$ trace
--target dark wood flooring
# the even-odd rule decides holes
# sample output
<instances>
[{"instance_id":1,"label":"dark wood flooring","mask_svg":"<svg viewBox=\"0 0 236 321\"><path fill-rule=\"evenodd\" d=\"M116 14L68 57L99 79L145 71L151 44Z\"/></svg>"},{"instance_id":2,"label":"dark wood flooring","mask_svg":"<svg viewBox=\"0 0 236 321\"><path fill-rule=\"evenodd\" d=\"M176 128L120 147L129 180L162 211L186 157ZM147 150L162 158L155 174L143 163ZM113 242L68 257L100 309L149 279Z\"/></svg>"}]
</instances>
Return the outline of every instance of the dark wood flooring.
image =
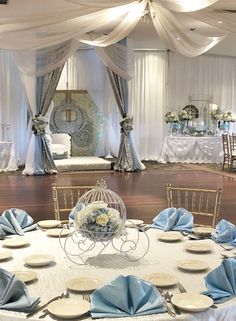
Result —
<instances>
[{"instance_id":1,"label":"dark wood flooring","mask_svg":"<svg viewBox=\"0 0 236 321\"><path fill-rule=\"evenodd\" d=\"M68 172L61 172L56 175L42 176L23 176L20 171L6 174L0 174L0 212L13 207L20 208L26 210L35 220L50 219L54 218L52 202L51 185L54 181L59 185L94 185L98 179L105 179L109 188L118 194L123 200L126 206L128 218L138 218L142 219L149 224L154 216L167 206L165 187L167 183L186 187L213 188L221 185L223 189L220 212L220 217L231 221L236 225L236 173L230 176L220 172L213 172L199 166L191 169L172 166L172 167L150 168L141 172L124 173L111 171Z\"/></svg>"}]
</instances>

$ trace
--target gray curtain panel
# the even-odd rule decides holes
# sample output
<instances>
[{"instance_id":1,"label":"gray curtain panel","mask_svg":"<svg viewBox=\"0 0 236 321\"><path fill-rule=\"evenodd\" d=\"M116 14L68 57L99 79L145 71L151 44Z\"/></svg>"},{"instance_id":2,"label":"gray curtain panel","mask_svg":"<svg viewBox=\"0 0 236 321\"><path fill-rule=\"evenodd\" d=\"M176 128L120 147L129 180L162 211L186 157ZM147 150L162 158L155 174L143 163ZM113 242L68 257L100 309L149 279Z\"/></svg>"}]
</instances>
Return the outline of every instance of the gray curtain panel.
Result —
<instances>
[{"instance_id":1,"label":"gray curtain panel","mask_svg":"<svg viewBox=\"0 0 236 321\"><path fill-rule=\"evenodd\" d=\"M37 99L37 113L44 116L48 110L51 103L59 81L63 67L63 65L55 70L43 76L37 77L36 95ZM41 171L45 174L53 174L57 173L57 170L46 140L45 133L38 135L39 142L38 147L40 151L41 157L38 158L39 163L39 167L43 167Z\"/></svg>"},{"instance_id":2,"label":"gray curtain panel","mask_svg":"<svg viewBox=\"0 0 236 321\"><path fill-rule=\"evenodd\" d=\"M120 171L137 171L145 169L145 166L141 162L137 154L132 134L133 124L133 117L128 115L128 94L127 81L116 74L112 71L107 68L109 77L116 100L119 110L123 119L120 123L121 129L121 138L118 156L117 161L114 167L115 170Z\"/></svg>"}]
</instances>

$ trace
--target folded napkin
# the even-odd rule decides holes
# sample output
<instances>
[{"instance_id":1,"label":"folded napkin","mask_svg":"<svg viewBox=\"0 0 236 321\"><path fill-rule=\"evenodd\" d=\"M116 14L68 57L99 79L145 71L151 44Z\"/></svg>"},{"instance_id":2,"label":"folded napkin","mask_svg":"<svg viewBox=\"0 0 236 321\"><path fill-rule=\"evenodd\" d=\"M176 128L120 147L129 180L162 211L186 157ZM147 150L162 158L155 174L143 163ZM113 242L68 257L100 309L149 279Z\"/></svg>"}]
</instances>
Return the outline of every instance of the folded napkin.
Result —
<instances>
[{"instance_id":1,"label":"folded napkin","mask_svg":"<svg viewBox=\"0 0 236 321\"><path fill-rule=\"evenodd\" d=\"M3 239L4 238L6 234L0 224L0 239Z\"/></svg>"},{"instance_id":2,"label":"folded napkin","mask_svg":"<svg viewBox=\"0 0 236 321\"><path fill-rule=\"evenodd\" d=\"M78 212L86 207L87 206L83 203L81 203L77 202L77 203L73 209L71 211L69 215L69 219L74 220Z\"/></svg>"},{"instance_id":3,"label":"folded napkin","mask_svg":"<svg viewBox=\"0 0 236 321\"><path fill-rule=\"evenodd\" d=\"M216 231L212 233L211 232L211 237L215 242L220 243L231 243L231 244L236 246L236 229L235 225L224 219L222 219L216 226Z\"/></svg>"},{"instance_id":4,"label":"folded napkin","mask_svg":"<svg viewBox=\"0 0 236 321\"><path fill-rule=\"evenodd\" d=\"M21 209L14 208L10 208L12 209L7 210L6 209L0 217L0 226L3 231L7 234L13 234L24 235L24 231L25 232L35 229L37 227L37 223L33 224L34 221L32 217L25 211Z\"/></svg>"},{"instance_id":5,"label":"folded napkin","mask_svg":"<svg viewBox=\"0 0 236 321\"><path fill-rule=\"evenodd\" d=\"M163 305L163 299L155 286L137 277L131 275L127 276L120 275L108 284L94 291L91 302L91 314L93 318L117 317L136 316L165 312L166 309Z\"/></svg>"},{"instance_id":6,"label":"folded napkin","mask_svg":"<svg viewBox=\"0 0 236 321\"><path fill-rule=\"evenodd\" d=\"M156 228L161 229L165 231L173 230L178 231L187 231L191 232L193 227L193 215L185 209L183 208L166 208L157 215L153 220L152 228Z\"/></svg>"},{"instance_id":7,"label":"folded napkin","mask_svg":"<svg viewBox=\"0 0 236 321\"><path fill-rule=\"evenodd\" d=\"M228 258L223 260L221 264L215 269L208 273L205 279L205 283L207 290L204 294L209 296L213 299L215 303L220 303L230 299L236 295L236 260L232 258Z\"/></svg>"},{"instance_id":8,"label":"folded napkin","mask_svg":"<svg viewBox=\"0 0 236 321\"><path fill-rule=\"evenodd\" d=\"M28 290L24 282L15 277L15 275L5 270L0 268L0 309L16 311L21 312L25 312L27 313L32 311L39 302L39 298L30 298L29 295Z\"/></svg>"}]
</instances>

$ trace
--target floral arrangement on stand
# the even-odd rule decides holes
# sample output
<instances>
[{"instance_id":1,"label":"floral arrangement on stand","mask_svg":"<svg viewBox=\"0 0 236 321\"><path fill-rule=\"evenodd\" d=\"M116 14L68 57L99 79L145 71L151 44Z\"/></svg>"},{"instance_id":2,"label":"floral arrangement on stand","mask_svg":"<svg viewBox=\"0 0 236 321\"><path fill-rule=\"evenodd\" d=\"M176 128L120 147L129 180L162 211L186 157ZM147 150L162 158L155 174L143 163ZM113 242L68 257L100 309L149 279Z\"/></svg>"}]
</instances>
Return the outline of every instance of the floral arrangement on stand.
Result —
<instances>
[{"instance_id":1,"label":"floral arrangement on stand","mask_svg":"<svg viewBox=\"0 0 236 321\"><path fill-rule=\"evenodd\" d=\"M176 112L172 111L168 112L165 114L165 122L168 123L177 123L179 122L179 118Z\"/></svg>"},{"instance_id":2,"label":"floral arrangement on stand","mask_svg":"<svg viewBox=\"0 0 236 321\"><path fill-rule=\"evenodd\" d=\"M183 121L187 120L185 121L191 120L193 119L193 115L189 112L185 110L181 110L178 114L179 118L179 120Z\"/></svg>"},{"instance_id":3,"label":"floral arrangement on stand","mask_svg":"<svg viewBox=\"0 0 236 321\"><path fill-rule=\"evenodd\" d=\"M93 202L78 212L76 218L76 224L79 230L83 236L88 238L93 241L107 241L116 236L121 234L123 227L123 223L119 211L115 209L110 207L106 204L102 202Z\"/></svg>"},{"instance_id":4,"label":"floral arrangement on stand","mask_svg":"<svg viewBox=\"0 0 236 321\"><path fill-rule=\"evenodd\" d=\"M215 120L219 121L222 120L222 115L223 115L221 110L218 108L214 110L211 112L211 117Z\"/></svg>"},{"instance_id":5,"label":"floral arrangement on stand","mask_svg":"<svg viewBox=\"0 0 236 321\"><path fill-rule=\"evenodd\" d=\"M236 120L236 115L234 114L230 111L224 111L222 115L222 116L221 120L227 122L235 122Z\"/></svg>"},{"instance_id":6,"label":"floral arrangement on stand","mask_svg":"<svg viewBox=\"0 0 236 321\"><path fill-rule=\"evenodd\" d=\"M47 122L44 119L44 118L40 112L39 114L37 114L33 117L32 122L32 130L35 135L41 135L45 134L45 130Z\"/></svg>"}]
</instances>

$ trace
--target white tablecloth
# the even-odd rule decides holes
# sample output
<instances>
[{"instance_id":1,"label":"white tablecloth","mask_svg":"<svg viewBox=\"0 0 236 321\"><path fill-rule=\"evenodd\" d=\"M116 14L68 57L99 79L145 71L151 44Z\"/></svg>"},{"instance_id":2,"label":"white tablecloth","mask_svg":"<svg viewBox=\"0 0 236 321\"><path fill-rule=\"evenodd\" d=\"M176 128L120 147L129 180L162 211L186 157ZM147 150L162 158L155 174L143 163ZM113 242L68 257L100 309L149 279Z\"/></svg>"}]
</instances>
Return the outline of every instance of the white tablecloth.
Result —
<instances>
[{"instance_id":1,"label":"white tablecloth","mask_svg":"<svg viewBox=\"0 0 236 321\"><path fill-rule=\"evenodd\" d=\"M0 171L14 171L18 169L17 165L17 161L15 156L15 152L14 143L12 142L0 142Z\"/></svg>"},{"instance_id":2,"label":"white tablecloth","mask_svg":"<svg viewBox=\"0 0 236 321\"><path fill-rule=\"evenodd\" d=\"M197 137L179 136L167 136L164 141L161 152L158 162L163 163L169 162L171 163L175 163L179 162L184 163L222 163L223 155L222 139L221 136L210 137L210 136Z\"/></svg>"},{"instance_id":3,"label":"white tablecloth","mask_svg":"<svg viewBox=\"0 0 236 321\"><path fill-rule=\"evenodd\" d=\"M25 236L30 240L30 246L22 248L13 249L13 259L1 262L1 268L11 271L31 269L24 265L24 257L31 254L42 253L54 254L56 260L55 264L42 268L31 268L38 273L38 280L28 285L31 296L40 296L43 302L60 293L65 289L67 280L75 277L88 276L100 279L102 284L109 282L115 277L121 274L127 275L131 274L141 277L150 273L157 272L163 272L175 275L188 291L201 292L205 290L204 281L204 277L209 271L193 273L183 272L178 269L177 264L179 260L188 258L205 260L209 264L209 268L213 269L221 263L221 256L222 248L211 240L203 240L212 245L213 249L212 253L202 254L192 254L185 250L186 242L200 242L198 241L191 241L184 237L181 241L174 243L170 243L162 242L157 239L157 233L162 233L164 232L152 229L147 231L150 241L150 247L148 252L145 257L138 261L133 261L123 258L116 252L112 246L108 246L105 252L96 257L99 248L92 249L89 265L77 265L71 262L66 256L59 244L58 238L48 237L45 231L40 230L26 233ZM191 321L231 321L236 320L236 297L218 306L218 309L210 309L204 312L191 314L183 313L175 318L178 320ZM0 321L20 321L25 319L25 314L16 312L0 310ZM150 321L169 321L174 319L166 313L136 317L135 320ZM145 236L142 232L140 235L141 239L139 245L143 248L145 241ZM136 232L130 227L128 230L131 239ZM41 314L41 312L28 320L41 320L37 317ZM134 319L130 317L128 318L118 318L122 321ZM44 320L52 320L51 316L47 316ZM90 316L82 319L91 320ZM80 294L69 294L76 297ZM179 292L175 288L170 291ZM110 321L119 319L106 319Z\"/></svg>"}]
</instances>

